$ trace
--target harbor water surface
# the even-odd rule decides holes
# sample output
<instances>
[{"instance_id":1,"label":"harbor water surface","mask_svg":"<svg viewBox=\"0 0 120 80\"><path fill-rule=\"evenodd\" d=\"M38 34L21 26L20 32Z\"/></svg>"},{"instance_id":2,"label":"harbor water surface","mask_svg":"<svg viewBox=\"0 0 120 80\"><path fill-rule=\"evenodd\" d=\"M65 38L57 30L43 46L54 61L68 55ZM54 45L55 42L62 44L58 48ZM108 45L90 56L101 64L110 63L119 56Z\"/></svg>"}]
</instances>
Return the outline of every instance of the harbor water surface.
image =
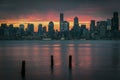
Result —
<instances>
[{"instance_id":1,"label":"harbor water surface","mask_svg":"<svg viewBox=\"0 0 120 80\"><path fill-rule=\"evenodd\" d=\"M25 60L26 62L26 70L25 74L26 74L24 79L27 80L120 80L120 41L116 41L102 40L104 41L98 40L82 40L66 41L36 41L33 40L29 41L0 41L0 80L23 80L23 78L21 76L21 70L22 60ZM54 68L51 69L51 66L50 57L52 54L54 58ZM72 55L72 69L69 69L69 55Z\"/></svg>"}]
</instances>

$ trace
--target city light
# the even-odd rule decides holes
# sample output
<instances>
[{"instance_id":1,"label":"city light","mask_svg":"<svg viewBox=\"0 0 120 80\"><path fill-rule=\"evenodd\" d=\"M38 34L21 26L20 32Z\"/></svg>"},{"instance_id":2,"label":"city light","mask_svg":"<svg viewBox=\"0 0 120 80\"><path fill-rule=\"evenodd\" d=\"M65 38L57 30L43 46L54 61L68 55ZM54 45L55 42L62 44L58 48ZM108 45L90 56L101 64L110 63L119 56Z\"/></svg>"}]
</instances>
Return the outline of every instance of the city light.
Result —
<instances>
[{"instance_id":1,"label":"city light","mask_svg":"<svg viewBox=\"0 0 120 80\"><path fill-rule=\"evenodd\" d=\"M0 32L0 39L18 39L35 39L42 40L46 39L55 40L64 40L79 39L77 40L83 39L87 40L92 39L96 40L103 39L120 39L120 37L119 32L120 34L119 27L119 19L118 12L114 12L112 17L103 21L104 20L98 21L94 20L90 20L89 22L82 23L80 22L78 17L76 15L73 19L73 21L67 21L64 15L64 13L60 13L60 21L52 21L55 19L51 17L51 21L50 21L44 22L38 23L40 22L23 22L18 21L18 23L9 24L11 23L1 23ZM34 17L30 17L33 19L34 19Z\"/></svg>"}]
</instances>

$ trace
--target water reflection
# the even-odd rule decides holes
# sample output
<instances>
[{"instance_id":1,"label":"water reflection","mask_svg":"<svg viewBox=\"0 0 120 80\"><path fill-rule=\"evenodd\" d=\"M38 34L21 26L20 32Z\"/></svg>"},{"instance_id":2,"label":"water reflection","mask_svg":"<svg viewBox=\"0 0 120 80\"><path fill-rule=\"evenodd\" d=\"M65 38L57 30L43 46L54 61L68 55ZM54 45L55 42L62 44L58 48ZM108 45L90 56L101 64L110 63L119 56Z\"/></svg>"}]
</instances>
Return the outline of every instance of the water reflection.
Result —
<instances>
[{"instance_id":1,"label":"water reflection","mask_svg":"<svg viewBox=\"0 0 120 80\"><path fill-rule=\"evenodd\" d=\"M90 69L92 61L91 56L91 47L90 49L91 44L83 44L85 45L81 44L70 44L70 46L68 48L69 52L73 57L73 66L72 64L73 68L72 71L69 72L69 74L72 79L70 80L74 79L72 80L77 80L81 79L81 76L87 75L91 75L92 72L90 71L91 67ZM87 46L87 48L84 48L80 46ZM83 79L85 79L84 77Z\"/></svg>"},{"instance_id":2,"label":"water reflection","mask_svg":"<svg viewBox=\"0 0 120 80\"><path fill-rule=\"evenodd\" d=\"M15 79L18 80L18 74L15 73L18 73L20 64L18 62L22 60L26 60L26 73L27 79L25 80L32 80L30 79L37 80L105 80L107 79L112 80L119 79L120 72L119 63L120 63L119 59L120 45L113 43L115 44L110 43L105 44L99 43L101 44L96 43L92 44L93 43L85 43L84 41L84 45L81 41L73 42L75 41L68 41L70 42L65 41L51 42L46 42L42 41L44 42L36 42L32 44L30 44L31 42L21 44L17 42L17 46L15 42L14 45L10 44L5 45L3 49L0 49L0 53L1 52L5 54L0 54L0 70L6 74L10 74L11 72L14 73L14 75L12 74L9 77L10 79L12 75L12 79L14 79L15 78L13 76L17 76ZM68 65L69 55L72 55L72 68L70 71ZM51 68L50 65L50 56L53 55L54 57L54 68ZM8 72L4 70L6 69L9 71ZM0 75L2 74L3 75L1 72ZM107 77L110 76L109 78Z\"/></svg>"},{"instance_id":3,"label":"water reflection","mask_svg":"<svg viewBox=\"0 0 120 80\"><path fill-rule=\"evenodd\" d=\"M54 58L55 62L54 60L55 64L54 69L51 69L51 77L52 75L51 80L55 80L53 79L57 80L55 79L60 80L72 80L71 76L72 78L72 72L70 71L68 71L68 58L69 52L72 52L70 51L69 51L69 47L66 47L69 45L63 44L55 44L55 47L53 44L51 48L50 46L50 52L54 51L53 52ZM54 79L53 77L54 75Z\"/></svg>"},{"instance_id":4,"label":"water reflection","mask_svg":"<svg viewBox=\"0 0 120 80\"><path fill-rule=\"evenodd\" d=\"M113 47L112 51L113 49L112 54L112 64L113 68L117 68L119 64L119 47L118 49L119 45L117 44L115 44L111 47Z\"/></svg>"},{"instance_id":5,"label":"water reflection","mask_svg":"<svg viewBox=\"0 0 120 80\"><path fill-rule=\"evenodd\" d=\"M113 46L112 53L112 66L113 70L112 73L113 71L112 76L113 74L112 79L117 80L119 79L119 47L118 49L119 45L117 44L113 44L112 48Z\"/></svg>"},{"instance_id":6,"label":"water reflection","mask_svg":"<svg viewBox=\"0 0 120 80\"><path fill-rule=\"evenodd\" d=\"M50 51L54 53L52 53L54 57L54 70L53 68L52 72L54 76L58 76L61 75L61 64L62 66L61 55L63 54L60 54L61 48L60 49L60 44L54 44L56 45L51 45L53 46L49 49L53 51ZM56 48L56 46L57 46L57 47Z\"/></svg>"}]
</instances>

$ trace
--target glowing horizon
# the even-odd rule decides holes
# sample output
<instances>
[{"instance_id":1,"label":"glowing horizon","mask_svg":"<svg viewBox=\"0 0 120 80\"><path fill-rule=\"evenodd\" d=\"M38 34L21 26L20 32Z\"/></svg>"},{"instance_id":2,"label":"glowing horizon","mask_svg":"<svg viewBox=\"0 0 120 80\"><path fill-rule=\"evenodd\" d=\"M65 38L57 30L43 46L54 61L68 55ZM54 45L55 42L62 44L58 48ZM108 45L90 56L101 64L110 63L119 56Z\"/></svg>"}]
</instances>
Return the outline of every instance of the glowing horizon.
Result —
<instances>
[{"instance_id":1,"label":"glowing horizon","mask_svg":"<svg viewBox=\"0 0 120 80\"><path fill-rule=\"evenodd\" d=\"M48 25L50 21L54 22L54 29L57 30L55 29L59 30L59 26L60 26L59 24L60 20L59 22L60 18L59 20L60 16L60 13L57 13L53 11L53 13L51 10L51 12L44 14L37 13L37 12L35 13L23 15L18 16L18 17L13 16L9 18L1 19L0 20L0 24L5 23L9 25L9 24L13 24L15 28L16 27L19 27L20 24L24 24L26 30L27 26L27 24L30 23L34 24L34 31L37 32L38 30L38 25L41 24L42 24L43 28L45 25L48 30ZM100 16L89 15L83 14L74 14L74 12L72 11L70 12L64 12L64 21L68 21L70 24L69 28L70 30L73 26L74 18L75 17L77 16L79 19L79 24L82 25L80 24L85 24L87 29L91 28L90 27L90 21L93 20L98 21L103 20L107 20L107 18L111 18L112 16L111 14L111 17L104 17L104 18Z\"/></svg>"},{"instance_id":2,"label":"glowing horizon","mask_svg":"<svg viewBox=\"0 0 120 80\"><path fill-rule=\"evenodd\" d=\"M46 21L44 20L45 21L39 20L36 18L39 16L31 16L33 17L29 17L26 19L12 19L0 20L0 25L4 23L8 25L11 24L15 25L13 26L15 27L19 27L20 24L23 24L25 26L25 30L27 28L27 24L30 23L34 24L34 31L37 32L38 30L38 25L41 24L42 24L43 28L45 25L48 30L48 25L50 21L51 21L53 21L54 25L54 29L57 30L59 30L60 24L59 26L60 23L58 19L56 18L51 19L53 18L50 19L52 20L48 19L50 20L47 19ZM79 24L82 25L80 24L85 24L87 29L89 29L90 21L88 20L84 21L86 20L81 21L83 20L79 20ZM65 20L69 22L70 24L69 28L71 29L73 26L73 21L74 23L73 19L74 21L74 17L72 18L66 18ZM49 16L50 16L50 15L49 14Z\"/></svg>"},{"instance_id":3,"label":"glowing horizon","mask_svg":"<svg viewBox=\"0 0 120 80\"><path fill-rule=\"evenodd\" d=\"M48 23L51 21L53 21L55 25L55 29L58 29L59 31L59 23L60 13L64 13L64 20L70 22L70 30L73 25L73 20L76 15L79 19L79 24L86 24L88 29L89 29L90 21L91 20L99 21L104 20L108 19L107 18L111 19L114 11L118 11L119 14L120 12L119 1L117 0L111 1L113 0L102 0L98 1L94 0L51 0L53 1L49 0L22 0L18 1L14 0L1 0L0 5L0 23L14 24L15 26L19 26L19 24L25 24L26 26L26 23L34 23L35 25L35 31L37 31L37 25L40 24L44 24L42 25L48 27ZM102 5L106 3L110 3L107 5ZM119 17L120 19L120 16ZM119 22L120 24L120 21Z\"/></svg>"},{"instance_id":4,"label":"glowing horizon","mask_svg":"<svg viewBox=\"0 0 120 80\"><path fill-rule=\"evenodd\" d=\"M54 27L55 31L57 29L59 32L59 26L60 28L59 21L60 23L59 18L59 14L57 14L54 12L49 12L49 13L44 15L42 14L35 13L30 15L24 15L18 16L18 18L13 17L9 19L6 19L0 20L0 24L3 23L5 23L9 25L9 24L13 24L15 28L16 27L19 27L20 24L24 24L25 28L27 28L27 24L30 23L34 24L34 31L37 32L38 30L38 25L41 24L43 25L41 26L46 26L47 30L48 29L48 25L50 21L53 21L54 23ZM70 30L73 26L74 18L76 16L79 18L79 24L82 25L80 24L85 24L87 29L89 29L90 24L90 20L95 19L93 20L103 20L101 18L97 18L97 19L93 16L85 15L77 15L78 14L74 15L66 15L69 13L64 13L64 20L69 22L70 24L69 28Z\"/></svg>"}]
</instances>

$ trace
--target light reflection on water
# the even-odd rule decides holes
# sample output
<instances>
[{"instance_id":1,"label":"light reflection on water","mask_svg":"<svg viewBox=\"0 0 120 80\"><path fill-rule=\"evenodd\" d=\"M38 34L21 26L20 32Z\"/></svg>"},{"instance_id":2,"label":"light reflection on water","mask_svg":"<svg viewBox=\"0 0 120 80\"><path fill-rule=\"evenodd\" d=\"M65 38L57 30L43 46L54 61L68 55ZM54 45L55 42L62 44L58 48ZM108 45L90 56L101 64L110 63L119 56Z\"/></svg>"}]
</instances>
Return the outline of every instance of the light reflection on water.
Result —
<instances>
[{"instance_id":1,"label":"light reflection on water","mask_svg":"<svg viewBox=\"0 0 120 80\"><path fill-rule=\"evenodd\" d=\"M0 44L1 44L0 47L0 77L2 80L6 80L10 79L15 80L22 80L20 73L21 63L22 60L26 60L26 80L81 80L109 80L118 80L120 79L119 74L120 76L120 58L119 60L120 54L120 42L112 41L107 41L109 42L103 41L85 41L47 41L1 41ZM69 55L72 55L73 60L72 63L72 69L73 70L69 71L68 64L68 59ZM51 71L50 64L50 55L53 55L54 57L54 69L52 70Z\"/></svg>"}]
</instances>

